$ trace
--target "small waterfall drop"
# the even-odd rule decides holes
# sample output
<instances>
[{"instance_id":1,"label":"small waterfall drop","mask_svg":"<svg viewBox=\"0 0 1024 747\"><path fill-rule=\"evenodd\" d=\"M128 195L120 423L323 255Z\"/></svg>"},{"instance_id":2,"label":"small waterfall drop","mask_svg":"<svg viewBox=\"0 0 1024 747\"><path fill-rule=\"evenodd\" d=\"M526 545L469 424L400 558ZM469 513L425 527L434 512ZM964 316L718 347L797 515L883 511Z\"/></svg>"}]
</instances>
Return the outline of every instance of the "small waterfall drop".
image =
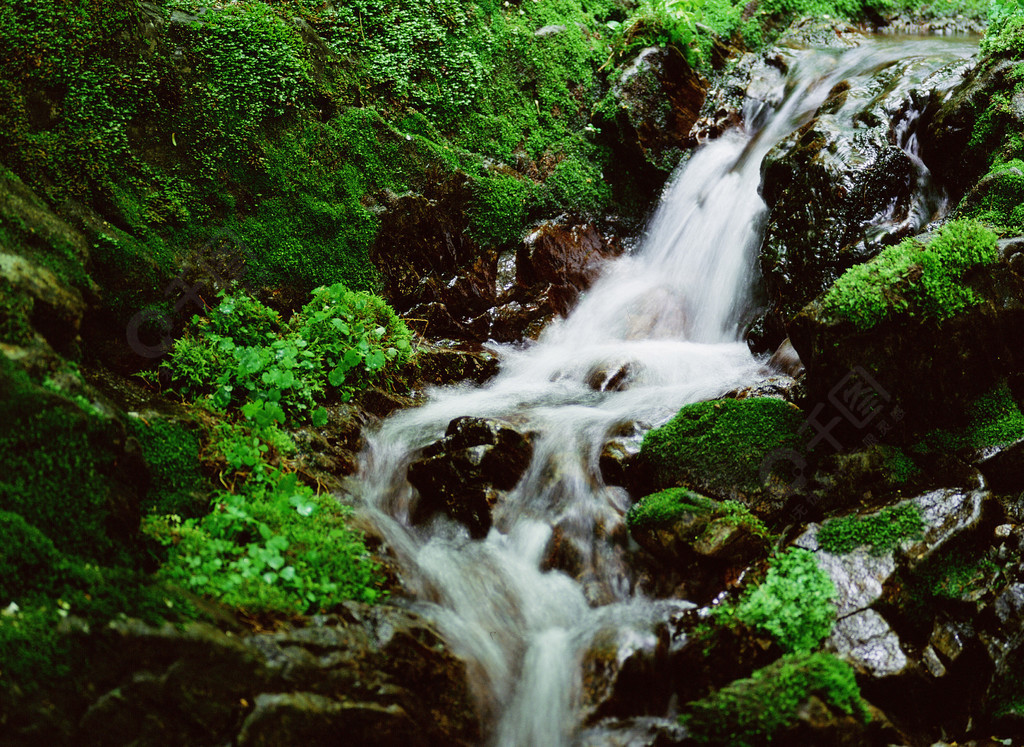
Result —
<instances>
[{"instance_id":1,"label":"small waterfall drop","mask_svg":"<svg viewBox=\"0 0 1024 747\"><path fill-rule=\"evenodd\" d=\"M484 387L460 386L431 391L426 405L395 415L370 437L361 475L365 514L391 548L416 609L436 622L454 652L466 661L490 743L501 747L569 745L580 739L581 661L596 636L610 632L643 641L654 623L691 604L678 600L653 601L638 593L624 558L624 515L630 500L622 489L603 485L596 461L609 435L631 424L658 425L687 403L712 398L757 381L761 367L741 340L743 315L749 308L765 206L758 193L761 161L772 146L811 116L835 83L908 55L907 41L889 40L842 50L792 50L783 89L772 92L773 105L752 98L746 102L747 125L700 147L672 178L639 251L612 263L568 318L551 324L534 346L501 349L501 373ZM510 419L535 435L533 463L506 500L495 509L494 526L485 539L471 539L464 528L442 517L411 527L408 514L416 493L404 476L418 449L441 437L451 419L467 415ZM559 570L541 570L556 527L561 541L572 541L586 570L574 578ZM630 384L624 391L597 392L587 384L595 371L628 365Z\"/></svg>"}]
</instances>

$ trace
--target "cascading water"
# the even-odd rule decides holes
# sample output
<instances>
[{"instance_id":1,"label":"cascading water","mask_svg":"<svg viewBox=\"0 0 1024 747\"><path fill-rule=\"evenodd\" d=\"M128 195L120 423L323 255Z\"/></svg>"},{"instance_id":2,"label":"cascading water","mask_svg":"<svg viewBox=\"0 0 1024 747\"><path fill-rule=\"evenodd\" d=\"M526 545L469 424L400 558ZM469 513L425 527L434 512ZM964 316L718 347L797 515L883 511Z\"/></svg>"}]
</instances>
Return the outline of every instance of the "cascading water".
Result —
<instances>
[{"instance_id":1,"label":"cascading water","mask_svg":"<svg viewBox=\"0 0 1024 747\"><path fill-rule=\"evenodd\" d=\"M361 475L365 514L395 554L406 590L417 600L415 608L436 622L455 653L467 662L489 740L498 745L564 745L581 740L581 660L599 634L635 646L650 645L652 624L691 604L679 600L652 601L637 590L625 561L623 516L630 500L622 489L604 486L596 464L609 435L635 423L650 425L665 421L686 403L715 397L758 380L762 367L740 339L742 315L748 308L765 206L758 194L760 163L770 148L809 117L833 85L908 55L908 41L887 40L843 50L792 50L785 85L767 100L746 101L746 128L736 129L697 150L672 179L639 251L612 264L568 318L551 325L536 344L523 349L501 348L501 373L483 388L460 386L431 392L426 405L394 416L370 437ZM485 539L474 540L462 526L440 516L424 526L410 526L409 515L416 494L404 475L417 450L442 436L449 421L462 415L505 418L534 435L533 463L506 500L495 508L494 525ZM584 570L575 577L541 567L556 526L561 542L572 542ZM630 384L624 391L596 392L587 383L595 371L628 366ZM971 45L919 39L913 53L961 58L973 52Z\"/></svg>"}]
</instances>

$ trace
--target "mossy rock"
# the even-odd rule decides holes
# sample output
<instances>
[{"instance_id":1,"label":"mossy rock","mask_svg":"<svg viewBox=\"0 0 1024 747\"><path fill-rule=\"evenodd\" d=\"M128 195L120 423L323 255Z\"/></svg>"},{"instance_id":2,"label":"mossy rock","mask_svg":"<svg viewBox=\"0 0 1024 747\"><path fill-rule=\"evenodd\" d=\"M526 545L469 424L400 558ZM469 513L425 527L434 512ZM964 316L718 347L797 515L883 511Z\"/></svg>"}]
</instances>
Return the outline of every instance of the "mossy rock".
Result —
<instances>
[{"instance_id":1,"label":"mossy rock","mask_svg":"<svg viewBox=\"0 0 1024 747\"><path fill-rule=\"evenodd\" d=\"M720 498L737 500L762 517L778 509L798 477L795 471L807 457L804 437L800 432L805 420L801 411L793 405L773 398L750 398L742 400L715 400L686 405L666 425L648 432L643 441L640 458L655 488L685 486Z\"/></svg>"},{"instance_id":2,"label":"mossy rock","mask_svg":"<svg viewBox=\"0 0 1024 747\"><path fill-rule=\"evenodd\" d=\"M0 354L0 450L7 455L4 473L0 480L0 510L17 513L48 537L59 550L106 562L122 559L126 550L136 540L139 524L139 503L147 481L144 466L126 436L124 428L118 421L85 410L83 406L33 385L26 374Z\"/></svg>"},{"instance_id":3,"label":"mossy rock","mask_svg":"<svg viewBox=\"0 0 1024 747\"><path fill-rule=\"evenodd\" d=\"M633 536L639 544L663 561L676 563L699 558L714 558L731 561L750 560L767 549L768 532L763 523L736 501L719 502L683 488L670 488L643 498L632 507L626 517Z\"/></svg>"},{"instance_id":4,"label":"mossy rock","mask_svg":"<svg viewBox=\"0 0 1024 747\"><path fill-rule=\"evenodd\" d=\"M1024 371L1024 353L1017 341L1024 321L1024 281L998 253L995 235L971 221L952 222L925 242L907 243L886 250L874 261L852 268L827 293L803 309L790 325L791 339L807 369L807 388L811 401L825 405L817 419L824 423L839 418L831 438L848 448L871 438L897 441L911 434L964 419L971 402L1004 378Z\"/></svg>"},{"instance_id":5,"label":"mossy rock","mask_svg":"<svg viewBox=\"0 0 1024 747\"><path fill-rule=\"evenodd\" d=\"M765 744L867 744L875 741L866 739L866 726L870 720L869 707L861 697L852 667L828 653L786 655L776 662L753 673L749 678L738 680L702 699L687 705L681 718L697 744L749 747Z\"/></svg>"}]
</instances>

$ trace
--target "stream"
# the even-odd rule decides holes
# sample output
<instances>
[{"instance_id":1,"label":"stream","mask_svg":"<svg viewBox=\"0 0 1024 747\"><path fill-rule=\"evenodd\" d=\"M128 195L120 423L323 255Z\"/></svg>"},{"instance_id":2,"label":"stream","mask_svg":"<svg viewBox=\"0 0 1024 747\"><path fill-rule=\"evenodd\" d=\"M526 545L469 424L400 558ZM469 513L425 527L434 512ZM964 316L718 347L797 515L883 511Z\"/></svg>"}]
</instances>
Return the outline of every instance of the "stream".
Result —
<instances>
[{"instance_id":1,"label":"stream","mask_svg":"<svg viewBox=\"0 0 1024 747\"><path fill-rule=\"evenodd\" d=\"M764 363L750 354L741 334L754 306L757 256L766 210L759 193L761 163L770 148L809 119L837 82L850 81L852 96L867 76L894 62L918 58L929 71L977 50L974 40L884 37L846 49L786 49L788 70L781 83L744 102L745 124L698 148L673 174L637 251L610 263L568 318L552 322L535 344L494 347L501 359L500 373L484 386L462 385L429 391L426 405L394 415L369 437L360 474L363 512L392 551L415 610L435 621L455 654L466 662L489 744L504 746L593 744L600 739L600 728L582 725L590 715L583 701L582 661L596 641L614 640L623 652L656 645L655 625L694 605L684 600L656 600L647 596L628 565L629 543L624 517L632 501L624 489L603 484L597 462L603 447L614 434L639 433L665 422L687 403L714 398L765 378ZM533 437L533 460L516 487L494 508L493 526L483 539L473 539L465 527L441 515L416 526L409 521L417 496L405 474L420 449L442 437L449 422L461 415L502 419ZM942 196L930 187L927 172L917 159L920 187L914 221L917 229L943 210ZM560 542L570 543L584 571L574 574L543 568L556 531ZM589 383L597 371L627 371L628 386L619 391L595 391ZM913 111L896 125L901 147L916 159Z\"/></svg>"}]
</instances>

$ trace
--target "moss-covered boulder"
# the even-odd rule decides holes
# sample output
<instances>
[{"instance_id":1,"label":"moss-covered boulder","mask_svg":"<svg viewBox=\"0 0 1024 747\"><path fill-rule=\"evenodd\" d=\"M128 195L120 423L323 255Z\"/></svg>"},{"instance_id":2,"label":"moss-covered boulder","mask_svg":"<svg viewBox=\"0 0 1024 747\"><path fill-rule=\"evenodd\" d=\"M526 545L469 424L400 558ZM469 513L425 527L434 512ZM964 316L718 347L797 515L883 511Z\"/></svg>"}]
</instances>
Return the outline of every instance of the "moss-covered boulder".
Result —
<instances>
[{"instance_id":1,"label":"moss-covered boulder","mask_svg":"<svg viewBox=\"0 0 1024 747\"><path fill-rule=\"evenodd\" d=\"M764 744L799 745L886 744L893 734L881 734L880 724L872 723L871 708L861 697L852 668L828 653L789 655L741 680L736 681L704 698L686 705L682 719L696 744L748 747Z\"/></svg>"},{"instance_id":2,"label":"moss-covered boulder","mask_svg":"<svg viewBox=\"0 0 1024 747\"><path fill-rule=\"evenodd\" d=\"M825 294L806 307L791 323L791 339L807 369L807 388L812 399L825 405L821 423L838 418L832 438L845 443L884 434L896 428L916 427L943 419L954 420L964 413L969 402L1007 375L1022 370L1024 355L1017 340L1024 320L1024 279L1015 274L1000 255L994 233L969 220L949 223L925 241L907 240L882 252L876 259L848 270Z\"/></svg>"},{"instance_id":3,"label":"moss-covered boulder","mask_svg":"<svg viewBox=\"0 0 1024 747\"><path fill-rule=\"evenodd\" d=\"M809 456L806 451L806 439L801 431L805 421L802 412L793 405L775 398L756 397L742 400L714 400L687 405L668 423L647 433L642 444L639 463L653 489L687 487L717 498L737 500L763 518L775 514L800 480Z\"/></svg>"},{"instance_id":4,"label":"moss-covered boulder","mask_svg":"<svg viewBox=\"0 0 1024 747\"><path fill-rule=\"evenodd\" d=\"M684 488L670 488L645 497L631 507L626 519L632 534L638 543L662 561L679 565L699 559L714 559L731 562L750 561L766 550L768 533L763 523L742 506L734 501L721 502L700 495Z\"/></svg>"}]
</instances>

